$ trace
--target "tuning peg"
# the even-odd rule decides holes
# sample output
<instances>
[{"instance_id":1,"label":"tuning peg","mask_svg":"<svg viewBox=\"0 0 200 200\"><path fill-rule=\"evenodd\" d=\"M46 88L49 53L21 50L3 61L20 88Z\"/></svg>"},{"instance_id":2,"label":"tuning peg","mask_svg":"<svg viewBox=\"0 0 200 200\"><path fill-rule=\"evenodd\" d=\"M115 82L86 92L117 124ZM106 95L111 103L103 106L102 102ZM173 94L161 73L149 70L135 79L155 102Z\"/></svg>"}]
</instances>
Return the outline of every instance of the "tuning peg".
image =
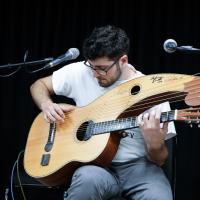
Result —
<instances>
[{"instance_id":1,"label":"tuning peg","mask_svg":"<svg viewBox=\"0 0 200 200\"><path fill-rule=\"evenodd\" d=\"M198 128L200 128L200 124L198 124Z\"/></svg>"},{"instance_id":2,"label":"tuning peg","mask_svg":"<svg viewBox=\"0 0 200 200\"><path fill-rule=\"evenodd\" d=\"M190 127L193 128L193 124L191 123L190 122Z\"/></svg>"}]
</instances>

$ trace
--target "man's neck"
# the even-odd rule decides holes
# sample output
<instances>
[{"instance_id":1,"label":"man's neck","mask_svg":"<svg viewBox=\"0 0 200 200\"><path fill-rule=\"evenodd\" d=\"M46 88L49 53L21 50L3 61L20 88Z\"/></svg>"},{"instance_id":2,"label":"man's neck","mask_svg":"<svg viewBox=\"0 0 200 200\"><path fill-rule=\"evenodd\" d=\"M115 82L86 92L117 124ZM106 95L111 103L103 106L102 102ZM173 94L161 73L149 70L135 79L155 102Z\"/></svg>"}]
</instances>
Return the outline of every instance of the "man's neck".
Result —
<instances>
[{"instance_id":1,"label":"man's neck","mask_svg":"<svg viewBox=\"0 0 200 200\"><path fill-rule=\"evenodd\" d=\"M127 80L132 79L137 76L137 70L131 65L127 63L125 67L124 65L124 68L123 68L121 76L119 80L124 81L122 80Z\"/></svg>"}]
</instances>

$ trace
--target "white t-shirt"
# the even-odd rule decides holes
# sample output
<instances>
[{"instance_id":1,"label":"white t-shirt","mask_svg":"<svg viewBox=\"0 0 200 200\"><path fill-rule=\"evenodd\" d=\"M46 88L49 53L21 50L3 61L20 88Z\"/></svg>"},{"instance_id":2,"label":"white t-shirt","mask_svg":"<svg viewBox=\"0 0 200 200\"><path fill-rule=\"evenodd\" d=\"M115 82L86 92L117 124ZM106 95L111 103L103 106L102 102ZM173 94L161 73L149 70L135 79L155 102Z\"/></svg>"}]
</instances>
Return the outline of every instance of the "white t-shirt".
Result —
<instances>
[{"instance_id":1,"label":"white t-shirt","mask_svg":"<svg viewBox=\"0 0 200 200\"><path fill-rule=\"evenodd\" d=\"M77 62L68 65L54 72L52 77L52 81L53 87L55 94L65 96L71 98L76 102L76 106L80 107L88 105L90 103L100 96L107 92L118 85L122 83L122 81L117 81L109 87L101 87L98 83L97 79L93 75L92 71L84 65L84 62ZM116 155L112 162L124 162L135 159L140 157L144 157L146 154L144 142L142 135L139 128L135 128L127 131L131 137L122 138ZM173 137L176 133L174 123L170 121L168 128L168 133L166 139ZM168 102L161 104L161 112L169 111L170 107ZM136 77L144 76L140 71L136 71Z\"/></svg>"}]
</instances>

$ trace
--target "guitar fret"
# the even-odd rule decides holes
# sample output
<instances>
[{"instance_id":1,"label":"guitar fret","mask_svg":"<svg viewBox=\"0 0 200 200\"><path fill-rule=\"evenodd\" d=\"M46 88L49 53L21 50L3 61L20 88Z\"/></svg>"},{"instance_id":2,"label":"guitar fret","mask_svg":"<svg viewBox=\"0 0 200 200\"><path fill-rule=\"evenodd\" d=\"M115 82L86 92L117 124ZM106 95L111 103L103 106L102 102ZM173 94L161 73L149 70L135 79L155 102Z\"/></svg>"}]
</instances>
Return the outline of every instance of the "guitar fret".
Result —
<instances>
[{"instance_id":1,"label":"guitar fret","mask_svg":"<svg viewBox=\"0 0 200 200\"><path fill-rule=\"evenodd\" d=\"M108 132L123 130L132 128L136 126L137 122L136 123L136 118L134 117L129 117L131 118L126 118L118 119L110 121L105 122L101 122L93 124L92 125L93 129L92 127L92 134L94 135L103 133Z\"/></svg>"},{"instance_id":2,"label":"guitar fret","mask_svg":"<svg viewBox=\"0 0 200 200\"><path fill-rule=\"evenodd\" d=\"M167 111L169 112L163 112L161 115L161 117L160 121L162 122L173 121L175 116L175 111Z\"/></svg>"},{"instance_id":3,"label":"guitar fret","mask_svg":"<svg viewBox=\"0 0 200 200\"><path fill-rule=\"evenodd\" d=\"M176 111L174 110L170 111L169 112L169 121L171 121L175 120L176 115L175 117L175 115Z\"/></svg>"}]
</instances>

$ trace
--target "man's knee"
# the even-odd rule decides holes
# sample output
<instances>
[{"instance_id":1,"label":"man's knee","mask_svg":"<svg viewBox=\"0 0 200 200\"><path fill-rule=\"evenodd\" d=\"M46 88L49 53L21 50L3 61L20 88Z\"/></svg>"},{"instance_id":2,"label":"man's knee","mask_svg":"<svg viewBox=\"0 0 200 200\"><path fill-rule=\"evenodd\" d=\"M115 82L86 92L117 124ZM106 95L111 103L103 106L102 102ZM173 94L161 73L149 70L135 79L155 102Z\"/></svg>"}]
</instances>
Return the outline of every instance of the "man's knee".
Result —
<instances>
[{"instance_id":1,"label":"man's knee","mask_svg":"<svg viewBox=\"0 0 200 200\"><path fill-rule=\"evenodd\" d=\"M147 193L148 197L149 198L145 198L143 199L154 200L173 200L172 194L171 191L160 191L160 192L158 191L156 192L151 192Z\"/></svg>"},{"instance_id":2,"label":"man's knee","mask_svg":"<svg viewBox=\"0 0 200 200\"><path fill-rule=\"evenodd\" d=\"M87 165L89 166L84 166L76 170L72 178L72 182L70 187L67 191L64 199L82 199L86 200L93 199L102 199L114 196L119 192L119 189L115 179L109 172L102 168L97 166Z\"/></svg>"},{"instance_id":3,"label":"man's knee","mask_svg":"<svg viewBox=\"0 0 200 200\"><path fill-rule=\"evenodd\" d=\"M72 178L72 183L78 181L80 185L81 184L84 184L85 187L90 186L90 185L95 186L100 183L101 183L104 176L105 171L106 173L105 169L100 168L102 167L87 165L89 166L84 166L76 170Z\"/></svg>"},{"instance_id":4,"label":"man's knee","mask_svg":"<svg viewBox=\"0 0 200 200\"><path fill-rule=\"evenodd\" d=\"M171 189L169 185L169 187L167 186L164 187L157 185L152 184L152 185L144 190L145 191L137 192L139 193L135 195L137 196L136 198L134 197L133 199L138 199L147 200L145 199L152 200L173 200L172 194L172 190Z\"/></svg>"}]
</instances>

